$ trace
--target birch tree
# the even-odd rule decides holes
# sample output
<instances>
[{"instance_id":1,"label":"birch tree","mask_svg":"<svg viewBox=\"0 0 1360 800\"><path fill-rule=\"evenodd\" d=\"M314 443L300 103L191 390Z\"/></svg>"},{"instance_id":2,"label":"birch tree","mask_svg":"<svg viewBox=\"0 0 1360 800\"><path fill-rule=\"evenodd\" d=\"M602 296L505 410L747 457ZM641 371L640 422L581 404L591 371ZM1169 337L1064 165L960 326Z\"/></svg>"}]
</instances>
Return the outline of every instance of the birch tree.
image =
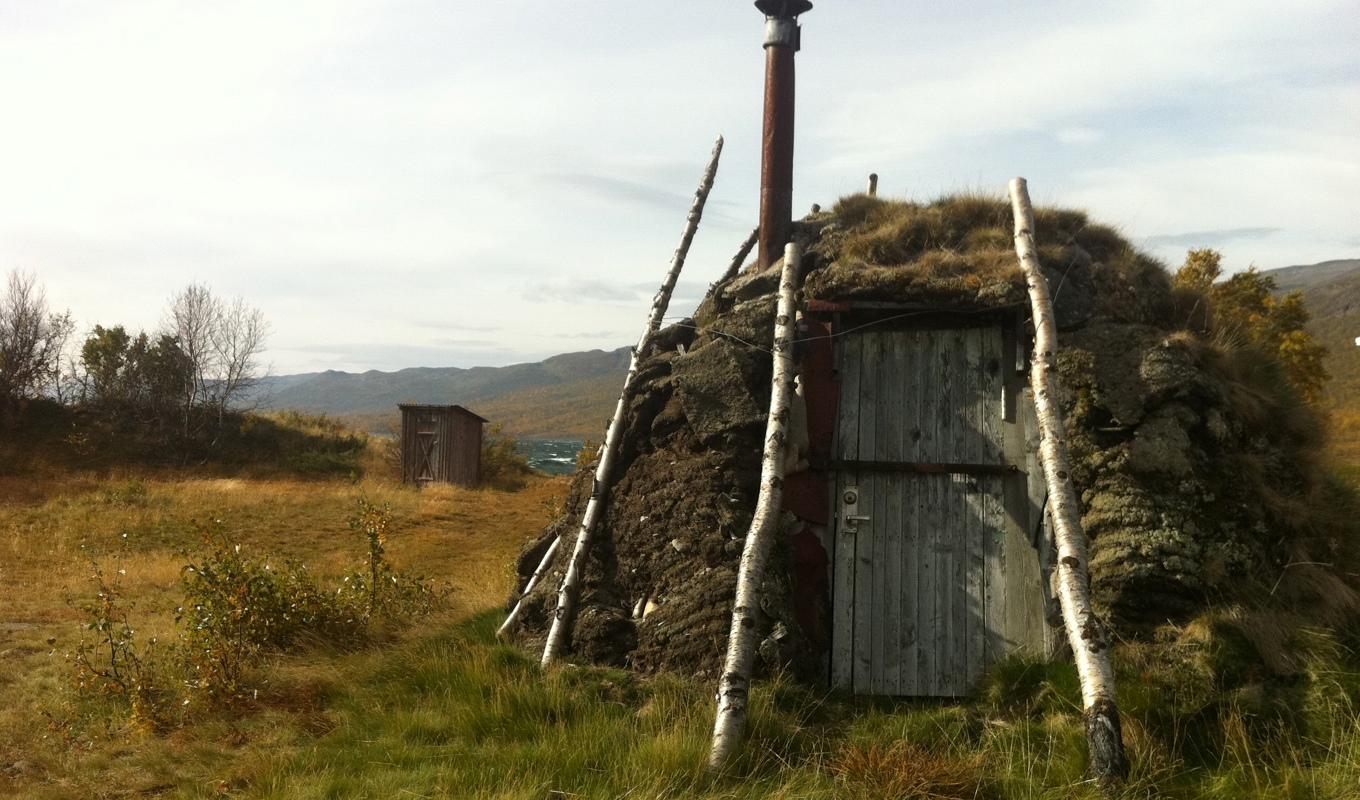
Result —
<instances>
[{"instance_id":1,"label":"birch tree","mask_svg":"<svg viewBox=\"0 0 1360 800\"><path fill-rule=\"evenodd\" d=\"M580 590L580 583L585 561L611 485L627 401L642 358L647 354L653 337L659 329L701 218L706 201L713 185L724 141L719 135L693 201L679 246L675 252L663 283L654 299L646 326L637 344L632 351L624 386L607 430L600 460L595 472L591 493L578 530L576 541L558 596L554 617L546 642L541 662L544 667L551 665L565 649ZM556 548L550 548L548 557L535 573L543 571ZM511 616L518 615L522 597Z\"/></svg>"},{"instance_id":2,"label":"birch tree","mask_svg":"<svg viewBox=\"0 0 1360 800\"><path fill-rule=\"evenodd\" d=\"M21 400L41 395L53 388L60 378L60 361L67 341L74 326L69 313L55 314L50 311L43 288L32 274L13 271L8 276L5 286L0 292L0 406L10 407Z\"/></svg>"},{"instance_id":3,"label":"birch tree","mask_svg":"<svg viewBox=\"0 0 1360 800\"><path fill-rule=\"evenodd\" d=\"M781 510L786 448L795 368L792 351L795 334L795 301L801 261L797 245L789 243L785 250L773 339L773 365L771 399L762 462L760 492L752 521L744 545L740 563L726 653L717 696L717 707L709 765L711 769L719 769L737 748L745 727L750 683L758 642L759 588L777 530Z\"/></svg>"},{"instance_id":4,"label":"birch tree","mask_svg":"<svg viewBox=\"0 0 1360 800\"><path fill-rule=\"evenodd\" d=\"M204 404L209 392L209 375L212 368L213 334L220 315L219 304L207 286L202 284L190 284L171 298L167 316L169 333L175 337L192 370L191 380L184 385L181 400L183 432L186 439L192 431L194 410Z\"/></svg>"},{"instance_id":5,"label":"birch tree","mask_svg":"<svg viewBox=\"0 0 1360 800\"><path fill-rule=\"evenodd\" d=\"M268 325L261 311L249 305L240 297L222 305L212 339L217 365L217 376L214 382L213 403L217 410L219 422L229 406L239 403L258 383L261 373L259 361L268 332Z\"/></svg>"},{"instance_id":6,"label":"birch tree","mask_svg":"<svg viewBox=\"0 0 1360 800\"><path fill-rule=\"evenodd\" d=\"M1030 376L1040 431L1040 453L1058 549L1058 593L1066 629L1081 683L1091 774L1103 784L1115 782L1127 773L1113 671L1109 657L1110 646L1104 627L1094 612L1091 597L1088 553L1078 497L1071 480L1071 466L1061 411L1058 406L1056 369L1057 329L1048 283L1041 272L1034 237L1034 215L1024 178L1014 178L1010 184L1017 254L1026 280L1035 330L1035 349Z\"/></svg>"},{"instance_id":7,"label":"birch tree","mask_svg":"<svg viewBox=\"0 0 1360 800\"><path fill-rule=\"evenodd\" d=\"M171 298L167 314L167 334L174 337L191 367L191 379L184 384L180 401L185 437L192 435L197 412L208 412L220 423L227 410L240 402L257 383L261 374L259 362L269 330L263 313L239 298L226 302L214 295L205 284L190 284Z\"/></svg>"}]
</instances>

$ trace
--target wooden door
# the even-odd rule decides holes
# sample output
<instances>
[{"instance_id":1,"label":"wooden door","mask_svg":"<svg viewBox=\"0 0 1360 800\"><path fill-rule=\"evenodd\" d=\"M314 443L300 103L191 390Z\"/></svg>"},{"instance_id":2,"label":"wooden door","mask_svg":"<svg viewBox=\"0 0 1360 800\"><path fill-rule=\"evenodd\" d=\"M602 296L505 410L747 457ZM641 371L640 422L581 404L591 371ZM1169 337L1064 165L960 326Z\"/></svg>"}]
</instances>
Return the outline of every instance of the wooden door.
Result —
<instances>
[{"instance_id":1,"label":"wooden door","mask_svg":"<svg viewBox=\"0 0 1360 800\"><path fill-rule=\"evenodd\" d=\"M420 482L430 482L442 479L440 443L440 418L432 412L424 411L418 414L418 424L415 441L416 447L416 458L415 481Z\"/></svg>"},{"instance_id":2,"label":"wooden door","mask_svg":"<svg viewBox=\"0 0 1360 800\"><path fill-rule=\"evenodd\" d=\"M1000 327L861 331L842 336L837 343L840 400L834 462L837 473L836 521L833 560L832 685L862 694L913 696L960 696L969 693L984 667L1016 642L1010 627L1033 631L1035 613L1042 617L1042 597L1012 597L1010 611L1006 594L1041 593L1035 552L1015 554L1008 576L1006 547L1025 550L1028 500L1023 476L1007 464L1007 439L1018 436L1003 411L1006 382L1014 377L1014 354L1007 360Z\"/></svg>"}]
</instances>

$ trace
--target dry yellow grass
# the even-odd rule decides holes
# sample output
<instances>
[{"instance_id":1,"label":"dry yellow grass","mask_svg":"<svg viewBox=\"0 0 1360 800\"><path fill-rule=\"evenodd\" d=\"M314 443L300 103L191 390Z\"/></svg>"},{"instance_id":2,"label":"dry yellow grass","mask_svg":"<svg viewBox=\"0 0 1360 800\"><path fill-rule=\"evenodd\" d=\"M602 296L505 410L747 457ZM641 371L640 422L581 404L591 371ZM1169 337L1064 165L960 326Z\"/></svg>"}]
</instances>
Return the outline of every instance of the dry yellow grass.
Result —
<instances>
[{"instance_id":1,"label":"dry yellow grass","mask_svg":"<svg viewBox=\"0 0 1360 800\"><path fill-rule=\"evenodd\" d=\"M1354 471L1360 471L1360 412L1348 410L1339 406L1332 411L1329 434L1329 448L1336 461Z\"/></svg>"},{"instance_id":2,"label":"dry yellow grass","mask_svg":"<svg viewBox=\"0 0 1360 800\"><path fill-rule=\"evenodd\" d=\"M326 726L316 715L327 683L375 654L302 654L271 666L264 708L244 718L211 718L161 737L77 724L65 689L69 668L64 657L81 638L81 615L70 604L91 594L90 560L98 561L109 575L120 569L124 595L136 603L133 617L142 635L172 635L184 553L199 544L196 523L220 518L233 540L258 553L299 558L320 575L335 574L362 563L365 543L346 524L359 497L392 505L393 526L386 553L397 568L430 577L451 590L450 608L428 624L439 625L502 602L511 588L513 559L525 541L542 529L550 499L565 492L565 479L535 479L519 493L437 486L420 491L379 479L318 481L67 475L59 481L10 478L0 483L0 796L125 796L221 775L243 774L276 756L288 743Z\"/></svg>"}]
</instances>

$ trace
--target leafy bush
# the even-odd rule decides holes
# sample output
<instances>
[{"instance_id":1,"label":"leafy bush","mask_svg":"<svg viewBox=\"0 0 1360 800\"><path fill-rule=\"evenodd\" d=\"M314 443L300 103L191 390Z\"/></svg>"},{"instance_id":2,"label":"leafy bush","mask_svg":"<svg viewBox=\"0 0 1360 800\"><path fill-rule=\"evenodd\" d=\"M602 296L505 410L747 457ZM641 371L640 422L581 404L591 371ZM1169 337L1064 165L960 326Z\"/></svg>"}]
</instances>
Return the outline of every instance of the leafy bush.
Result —
<instances>
[{"instance_id":1,"label":"leafy bush","mask_svg":"<svg viewBox=\"0 0 1360 800\"><path fill-rule=\"evenodd\" d=\"M146 484L142 481L134 478L119 486L106 488L100 492L100 499L107 505L129 507L145 507L148 503L148 490Z\"/></svg>"},{"instance_id":2,"label":"leafy bush","mask_svg":"<svg viewBox=\"0 0 1360 800\"><path fill-rule=\"evenodd\" d=\"M1186 260L1176 273L1174 283L1181 292L1196 295L1205 302L1194 305L1186 323L1212 333L1227 346L1254 349L1280 365L1297 391L1309 402L1315 403L1322 397L1322 388L1329 377L1323 363L1326 351L1305 328L1310 318L1301 291L1293 291L1277 298L1275 278L1260 273L1253 267L1222 280L1221 254L1211 249L1196 249L1188 251Z\"/></svg>"},{"instance_id":3,"label":"leafy bush","mask_svg":"<svg viewBox=\"0 0 1360 800\"><path fill-rule=\"evenodd\" d=\"M350 518L349 527L363 535L367 546L365 565L344 577L342 589L363 608L365 618L382 617L401 619L427 615L437 607L442 598L429 581L421 577L408 575L395 570L386 559L385 550L391 519L390 506L373 504L364 498L359 498L356 513Z\"/></svg>"},{"instance_id":4,"label":"leafy bush","mask_svg":"<svg viewBox=\"0 0 1360 800\"><path fill-rule=\"evenodd\" d=\"M601 453L602 443L590 440L588 438L583 441L582 446L576 458L576 466L578 470L585 469L594 469L598 463Z\"/></svg>"},{"instance_id":5,"label":"leafy bush","mask_svg":"<svg viewBox=\"0 0 1360 800\"><path fill-rule=\"evenodd\" d=\"M76 606L87 618L81 640L68 657L74 668L74 680L79 693L89 696L114 697L127 701L133 722L157 727L161 723L167 693L163 672L163 662L154 637L140 644L129 619L134 604L124 599L120 581L108 579L98 563L91 563L92 579L96 588L95 598ZM124 575L124 568L118 567L117 574Z\"/></svg>"},{"instance_id":6,"label":"leafy bush","mask_svg":"<svg viewBox=\"0 0 1360 800\"><path fill-rule=\"evenodd\" d=\"M177 610L176 620L184 627L181 636L188 688L219 702L241 695L247 671L259 661L262 652L288 650L308 640L350 645L363 635L365 619L346 592L322 593L303 564L287 559L276 566L267 557L243 555L241 546L230 542L219 526L205 532L206 552L183 568L184 603Z\"/></svg>"},{"instance_id":7,"label":"leafy bush","mask_svg":"<svg viewBox=\"0 0 1360 800\"><path fill-rule=\"evenodd\" d=\"M219 519L202 530L203 547L182 569L183 601L176 610L178 643L159 651L154 639L139 646L130 619L131 604L123 601L117 583L108 581L95 565L96 598L77 606L88 618L85 628L95 636L82 640L71 656L76 687L81 694L114 697L127 704L134 719L161 723L172 685L184 694L181 707L198 698L208 705L223 705L243 698L251 692L250 674L266 654L292 651L316 642L342 647L356 646L369 636L376 620L399 625L430 614L445 598L429 581L396 571L385 558L385 545L391 522L390 509L361 499L349 527L363 535L367 546L364 564L342 576L334 588L324 589L304 564L294 559L273 560L266 555L252 555L231 541Z\"/></svg>"},{"instance_id":8,"label":"leafy bush","mask_svg":"<svg viewBox=\"0 0 1360 800\"><path fill-rule=\"evenodd\" d=\"M142 424L162 432L181 430L182 421L177 418L178 406L191 388L192 364L181 348L179 340L166 333L154 338L144 332L132 337L121 324L106 328L96 324L79 351L84 374L83 390L85 402L110 414L121 415L135 414Z\"/></svg>"},{"instance_id":9,"label":"leafy bush","mask_svg":"<svg viewBox=\"0 0 1360 800\"><path fill-rule=\"evenodd\" d=\"M515 438L504 434L502 425L495 425L484 438L482 447L480 480L482 484L496 488L510 490L518 490L525 486L528 479L534 472L526 457L517 450Z\"/></svg>"}]
</instances>

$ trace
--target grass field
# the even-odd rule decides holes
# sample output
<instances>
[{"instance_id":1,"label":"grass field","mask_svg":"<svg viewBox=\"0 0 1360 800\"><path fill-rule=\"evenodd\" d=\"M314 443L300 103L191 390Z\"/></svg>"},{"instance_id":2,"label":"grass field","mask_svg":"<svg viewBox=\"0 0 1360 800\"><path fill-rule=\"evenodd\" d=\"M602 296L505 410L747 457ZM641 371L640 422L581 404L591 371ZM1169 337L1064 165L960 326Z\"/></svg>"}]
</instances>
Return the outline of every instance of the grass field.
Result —
<instances>
[{"instance_id":1,"label":"grass field","mask_svg":"<svg viewBox=\"0 0 1360 800\"><path fill-rule=\"evenodd\" d=\"M65 657L80 638L82 618L69 601L93 595L90 562L97 559L109 575L121 570L124 595L135 599L139 636L172 637L184 553L198 545L197 523L218 518L244 550L299 558L320 574L338 574L363 560L364 543L345 523L359 497L392 504L394 525L387 553L397 567L431 576L451 590L449 607L404 636L417 636L504 601L511 580L511 564L525 538L538 532L546 518L545 504L564 489L561 480L539 480L517 493L440 487L417 492L383 480L327 481L111 477L74 474L62 480L0 479L0 753L0 794L41 797L135 796L175 787L230 786L289 748L329 728L324 698L348 670L363 668L383 653L380 647L350 653L328 652L322 644L303 655L281 658L266 669L266 690L250 713L210 714L165 735L147 734L73 704L66 687L71 669Z\"/></svg>"},{"instance_id":2,"label":"grass field","mask_svg":"<svg viewBox=\"0 0 1360 800\"><path fill-rule=\"evenodd\" d=\"M76 475L40 483L6 478L0 488L0 795L39 798L169 797L360 798L1058 798L1099 796L1085 780L1079 694L1070 665L1015 659L994 667L975 700L967 703L875 702L831 695L778 679L761 683L754 696L751 740L729 774L711 778L702 768L712 717L712 686L681 676L645 678L623 671L570 666L544 674L530 655L496 643L493 635L517 550L541 527L565 480L536 479L520 492L439 488L416 492L379 479L308 481ZM91 558L121 577L144 634L172 635L183 551L196 546L195 520L220 519L245 551L302 558L320 573L337 574L362 560L363 543L345 523L359 497L392 504L394 522L387 550L396 566L435 577L453 590L448 607L426 620L345 651L321 643L268 660L254 677L258 692L228 710L199 710L159 732L129 722L125 712L72 695L66 655L79 639L81 618L67 600L88 593ZM1320 632L1289 641L1305 667L1286 683L1262 681L1253 657L1233 650L1201 623L1165 630L1161 646L1124 644L1117 657L1128 744L1136 767L1123 797L1360 798L1360 673L1342 643Z\"/></svg>"}]
</instances>

